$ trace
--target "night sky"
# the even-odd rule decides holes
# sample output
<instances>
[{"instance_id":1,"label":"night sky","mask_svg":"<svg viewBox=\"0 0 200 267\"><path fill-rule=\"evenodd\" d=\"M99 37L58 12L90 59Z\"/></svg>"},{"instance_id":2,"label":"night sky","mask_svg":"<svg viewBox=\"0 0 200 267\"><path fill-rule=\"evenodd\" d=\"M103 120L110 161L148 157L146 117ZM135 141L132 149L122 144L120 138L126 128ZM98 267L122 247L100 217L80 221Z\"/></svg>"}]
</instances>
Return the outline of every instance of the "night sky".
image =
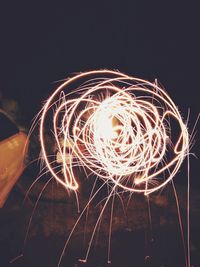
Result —
<instances>
[{"instance_id":1,"label":"night sky","mask_svg":"<svg viewBox=\"0 0 200 267\"><path fill-rule=\"evenodd\" d=\"M25 118L28 124L41 107L43 102L53 91L57 86L56 81L66 78L76 72L101 68L116 69L131 75L153 81L156 77L166 89L177 104L183 115L186 119L189 107L191 111L191 121L189 127L192 128L199 111L199 63L200 55L199 51L200 43L199 31L200 19L197 6L194 2L184 1L105 1L51 1L5 1L1 6L0 24L1 28L1 58L0 62L1 68L1 90L4 96L13 97L19 102Z\"/></svg>"}]
</instances>

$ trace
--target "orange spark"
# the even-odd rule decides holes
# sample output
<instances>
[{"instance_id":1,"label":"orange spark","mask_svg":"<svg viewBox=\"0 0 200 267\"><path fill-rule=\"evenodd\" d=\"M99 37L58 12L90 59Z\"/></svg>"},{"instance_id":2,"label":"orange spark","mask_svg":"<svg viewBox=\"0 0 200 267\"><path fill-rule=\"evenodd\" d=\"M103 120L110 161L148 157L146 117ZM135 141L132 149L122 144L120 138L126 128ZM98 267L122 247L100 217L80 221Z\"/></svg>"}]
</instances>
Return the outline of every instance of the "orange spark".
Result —
<instances>
[{"instance_id":1,"label":"orange spark","mask_svg":"<svg viewBox=\"0 0 200 267\"><path fill-rule=\"evenodd\" d=\"M43 156L46 164L53 177L67 189L77 190L79 185L74 173L74 166L81 166L105 181L130 192L141 192L147 195L165 186L177 173L188 151L189 143L189 137L187 129L175 104L166 92L155 83L128 76L119 72L106 70L99 70L82 73L70 78L57 88L44 105L42 112L40 124L40 138ZM56 172L49 159L45 139L45 124L48 117L52 115L52 129L59 157L58 161L62 166L62 172Z\"/></svg>"}]
</instances>

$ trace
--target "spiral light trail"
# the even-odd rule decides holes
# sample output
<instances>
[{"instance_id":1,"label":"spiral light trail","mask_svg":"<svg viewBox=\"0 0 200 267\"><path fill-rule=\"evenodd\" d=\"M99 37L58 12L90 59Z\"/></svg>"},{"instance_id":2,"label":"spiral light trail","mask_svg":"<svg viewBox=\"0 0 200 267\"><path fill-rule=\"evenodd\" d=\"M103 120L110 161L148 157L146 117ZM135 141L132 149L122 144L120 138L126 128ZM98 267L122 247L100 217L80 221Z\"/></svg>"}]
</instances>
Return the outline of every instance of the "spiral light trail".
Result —
<instances>
[{"instance_id":1,"label":"spiral light trail","mask_svg":"<svg viewBox=\"0 0 200 267\"><path fill-rule=\"evenodd\" d=\"M188 151L189 139L187 128L175 104L166 92L155 83L128 76L119 72L106 70L99 70L82 73L70 78L57 88L44 105L42 112L40 124L40 138L44 160L53 177L66 188L72 190L77 190L80 184L74 173L74 168L81 167L110 184L129 192L142 192L147 195L165 186L176 174ZM45 137L47 125L53 133L59 157L59 163L63 166L58 172L53 165L48 154L48 149Z\"/></svg>"}]
</instances>

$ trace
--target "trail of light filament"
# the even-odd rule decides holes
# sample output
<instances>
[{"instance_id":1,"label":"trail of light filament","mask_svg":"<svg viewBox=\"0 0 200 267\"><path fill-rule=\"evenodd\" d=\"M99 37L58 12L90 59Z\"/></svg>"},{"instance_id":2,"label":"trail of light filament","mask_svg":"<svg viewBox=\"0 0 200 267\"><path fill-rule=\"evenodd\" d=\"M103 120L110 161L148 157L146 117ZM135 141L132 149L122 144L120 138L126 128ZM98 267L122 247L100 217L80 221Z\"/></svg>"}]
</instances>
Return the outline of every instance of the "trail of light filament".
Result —
<instances>
[{"instance_id":1,"label":"trail of light filament","mask_svg":"<svg viewBox=\"0 0 200 267\"><path fill-rule=\"evenodd\" d=\"M41 115L40 128L40 138L43 156L48 169L56 180L69 190L78 190L79 184L74 173L74 166L82 166L101 179L113 184L116 188L120 187L126 191L143 193L147 195L165 186L177 173L188 151L189 141L188 131L175 104L166 92L156 84L140 79L134 78L118 72L106 70L99 70L79 74L63 83L52 95L45 104ZM58 151L61 157L62 171L60 176L55 172L49 160L45 140L45 127L46 119L51 110L53 114L52 129ZM172 141L170 120L174 120L178 126L179 135L176 141ZM68 88L82 79L88 81L75 88L70 92ZM166 159L166 154L171 150L172 156Z\"/></svg>"}]
</instances>

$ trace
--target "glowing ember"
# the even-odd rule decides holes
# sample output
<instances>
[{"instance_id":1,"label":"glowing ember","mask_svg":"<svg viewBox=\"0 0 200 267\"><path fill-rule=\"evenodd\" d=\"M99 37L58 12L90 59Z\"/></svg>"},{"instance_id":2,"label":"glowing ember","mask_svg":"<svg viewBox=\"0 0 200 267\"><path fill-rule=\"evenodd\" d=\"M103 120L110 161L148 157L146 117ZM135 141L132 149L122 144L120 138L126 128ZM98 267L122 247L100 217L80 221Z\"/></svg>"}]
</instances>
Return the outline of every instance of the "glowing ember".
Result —
<instances>
[{"instance_id":1,"label":"glowing ember","mask_svg":"<svg viewBox=\"0 0 200 267\"><path fill-rule=\"evenodd\" d=\"M74 174L74 166L83 167L101 179L130 192L142 192L147 195L166 185L175 175L188 151L189 141L188 131L175 104L164 90L154 83L128 76L119 72L104 70L100 70L79 74L63 83L52 95L47 101L43 108L40 125L40 137L43 155L44 159L49 170L55 179L68 189L77 190L79 186ZM62 165L61 171L56 170L47 152L47 147L45 139L45 126L50 119L59 157L58 163Z\"/></svg>"}]
</instances>

